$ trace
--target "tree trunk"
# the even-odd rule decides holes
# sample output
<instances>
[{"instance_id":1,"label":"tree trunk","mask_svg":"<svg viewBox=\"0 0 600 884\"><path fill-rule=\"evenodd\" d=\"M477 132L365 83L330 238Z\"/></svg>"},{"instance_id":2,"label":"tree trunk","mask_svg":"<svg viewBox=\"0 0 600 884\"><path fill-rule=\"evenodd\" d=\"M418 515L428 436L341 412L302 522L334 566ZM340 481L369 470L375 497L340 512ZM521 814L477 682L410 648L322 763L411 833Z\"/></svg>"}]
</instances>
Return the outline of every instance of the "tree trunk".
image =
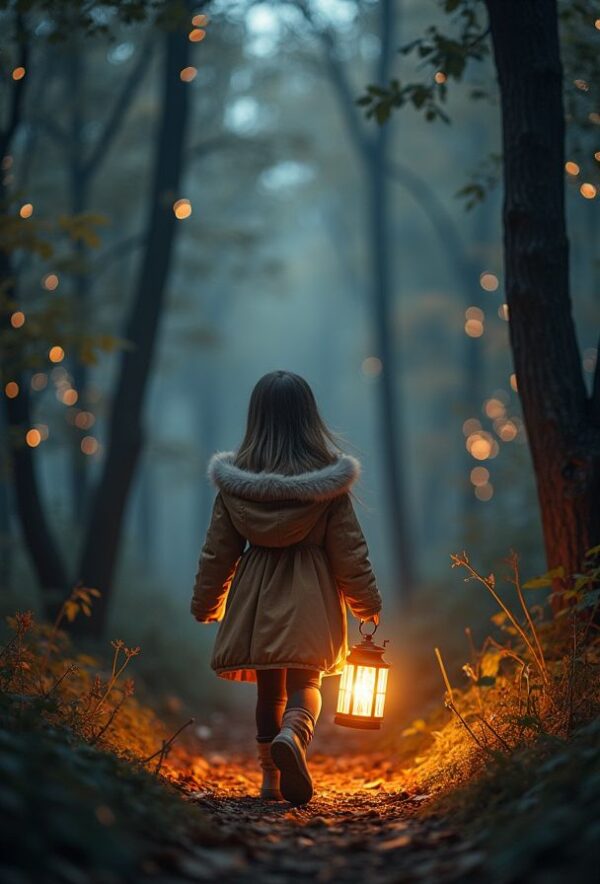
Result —
<instances>
[{"instance_id":1,"label":"tree trunk","mask_svg":"<svg viewBox=\"0 0 600 884\"><path fill-rule=\"evenodd\" d=\"M190 44L186 32L175 32L165 36L164 82L160 128L154 167L152 192L145 247L134 300L124 337L133 345L123 352L111 413L106 460L93 501L78 574L84 584L99 589L102 593L93 618L87 622L88 630L95 635L101 634L105 623L116 564L126 501L143 443L142 423L144 399L155 347L160 315L164 301L166 283L175 239L176 221L172 208L173 201L177 198L183 162L184 137L188 112L189 89L180 81L179 72L188 62Z\"/></svg>"},{"instance_id":2,"label":"tree trunk","mask_svg":"<svg viewBox=\"0 0 600 884\"><path fill-rule=\"evenodd\" d=\"M401 582L397 592L403 601L408 601L414 589L415 566L405 473L406 454L404 450L404 436L398 417L403 414L401 386L396 381L396 366L394 340L393 313L386 171L387 127L379 127L377 141L371 150L368 179L369 225L372 296L372 313L374 325L375 354L382 360L382 371L377 380L377 391L379 399L379 443L381 447L390 536L390 548L393 560L393 575Z\"/></svg>"},{"instance_id":3,"label":"tree trunk","mask_svg":"<svg viewBox=\"0 0 600 884\"><path fill-rule=\"evenodd\" d=\"M569 260L564 207L564 117L556 3L551 0L487 0L501 98L504 160L504 243L506 284L513 358L536 477L548 567L564 566L567 576L580 570L586 549L600 542L599 470L600 392L587 400L569 295Z\"/></svg>"}]
</instances>

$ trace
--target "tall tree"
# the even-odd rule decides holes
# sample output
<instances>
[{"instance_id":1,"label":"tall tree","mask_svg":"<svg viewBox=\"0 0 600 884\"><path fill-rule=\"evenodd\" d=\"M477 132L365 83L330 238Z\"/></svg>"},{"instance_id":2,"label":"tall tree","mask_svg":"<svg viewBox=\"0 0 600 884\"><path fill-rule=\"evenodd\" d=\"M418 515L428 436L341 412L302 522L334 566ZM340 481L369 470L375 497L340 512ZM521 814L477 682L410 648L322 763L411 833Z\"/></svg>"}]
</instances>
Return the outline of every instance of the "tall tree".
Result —
<instances>
[{"instance_id":1,"label":"tall tree","mask_svg":"<svg viewBox=\"0 0 600 884\"><path fill-rule=\"evenodd\" d=\"M600 370L597 365L592 394L587 396L572 313L569 286L569 256L564 203L565 120L556 0L486 0L501 98L503 133L504 201L503 217L506 284L512 352L536 477L549 568L563 566L569 575L580 570L586 550L600 542Z\"/></svg>"},{"instance_id":2,"label":"tall tree","mask_svg":"<svg viewBox=\"0 0 600 884\"><path fill-rule=\"evenodd\" d=\"M460 36L450 39L435 26L411 45L435 69L461 80L468 60L484 58L490 34L501 100L502 121L504 198L503 216L505 272L511 347L536 480L548 567L564 569L566 576L579 572L587 550L600 543L600 369L597 363L591 394L587 394L573 318L569 284L569 254L565 212L565 135L564 82L559 39L559 11L556 0L446 0L441 2L446 12L456 16ZM384 122L392 109L409 103L424 110L427 119L446 118L440 104L446 97L445 75L441 85L392 81L388 88L364 97L367 113ZM591 13L584 3L563 10L562 18L572 26L573 16L581 18L590 29ZM578 60L582 58L596 72L598 52L583 52L579 43ZM482 24L478 9L485 4L490 24Z\"/></svg>"},{"instance_id":3,"label":"tall tree","mask_svg":"<svg viewBox=\"0 0 600 884\"><path fill-rule=\"evenodd\" d=\"M393 563L393 582L398 584L398 596L404 600L410 599L416 580L416 566L411 525L406 444L402 427L403 404L402 390L396 380L398 373L398 355L393 328L394 289L392 253L390 247L390 213L388 187L389 131L385 126L370 132L364 127L347 71L340 59L334 33L330 27L321 25L310 3L300 0L297 4L321 44L325 67L345 121L351 141L363 172L366 191L366 214L369 257L370 306L373 328L374 354L381 360L382 369L377 381L377 391L379 399L379 434L385 478L383 483L387 502L390 550ZM397 15L394 0L380 0L375 12L380 49L374 71L376 83L384 85L389 78L392 55L395 49Z\"/></svg>"},{"instance_id":4,"label":"tall tree","mask_svg":"<svg viewBox=\"0 0 600 884\"><path fill-rule=\"evenodd\" d=\"M103 630L113 580L127 499L143 443L143 407L150 369L152 364L173 250L177 222L172 208L173 196L178 194L182 176L186 126L189 113L189 91L180 81L179 72L188 65L190 44L185 32L179 30L166 34L163 68L163 93L144 248L133 302L125 331L125 338L132 345L122 352L110 419L106 460L94 495L81 558L78 575L85 585L97 587L103 594L90 628L95 632Z\"/></svg>"}]
</instances>

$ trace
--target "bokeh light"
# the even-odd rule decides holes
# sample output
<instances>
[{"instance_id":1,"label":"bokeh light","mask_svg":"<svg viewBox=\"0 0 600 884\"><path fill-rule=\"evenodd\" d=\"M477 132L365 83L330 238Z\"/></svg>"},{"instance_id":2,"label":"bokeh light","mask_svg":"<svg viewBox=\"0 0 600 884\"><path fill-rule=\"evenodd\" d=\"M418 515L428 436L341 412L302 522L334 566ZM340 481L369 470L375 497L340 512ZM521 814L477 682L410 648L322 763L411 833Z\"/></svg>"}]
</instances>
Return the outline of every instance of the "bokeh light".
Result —
<instances>
[{"instance_id":1,"label":"bokeh light","mask_svg":"<svg viewBox=\"0 0 600 884\"><path fill-rule=\"evenodd\" d=\"M82 453L86 455L92 455L96 454L99 448L98 440L94 437L88 435L83 438L80 445Z\"/></svg>"},{"instance_id":2,"label":"bokeh light","mask_svg":"<svg viewBox=\"0 0 600 884\"><path fill-rule=\"evenodd\" d=\"M183 220L191 216L192 212L192 206L190 200L185 198L180 198L173 205L173 212L178 220Z\"/></svg>"},{"instance_id":3,"label":"bokeh light","mask_svg":"<svg viewBox=\"0 0 600 884\"><path fill-rule=\"evenodd\" d=\"M17 397L19 393L19 386L17 382L13 381L10 381L6 383L4 390L6 395L8 399L13 399Z\"/></svg>"},{"instance_id":4,"label":"bokeh light","mask_svg":"<svg viewBox=\"0 0 600 884\"><path fill-rule=\"evenodd\" d=\"M499 286L499 282L498 277L494 274L488 271L481 273L480 278L480 282L481 288L488 292L492 292L497 290Z\"/></svg>"},{"instance_id":5,"label":"bokeh light","mask_svg":"<svg viewBox=\"0 0 600 884\"><path fill-rule=\"evenodd\" d=\"M65 354L63 348L60 346L56 345L51 347L48 355L51 362L56 363L61 362L64 358Z\"/></svg>"},{"instance_id":6,"label":"bokeh light","mask_svg":"<svg viewBox=\"0 0 600 884\"><path fill-rule=\"evenodd\" d=\"M373 378L379 376L382 370L382 362L377 356L369 356L364 359L361 365L361 371L366 377Z\"/></svg>"},{"instance_id":7,"label":"bokeh light","mask_svg":"<svg viewBox=\"0 0 600 884\"><path fill-rule=\"evenodd\" d=\"M20 311L16 311L11 314L10 320L12 327L16 329L21 327L25 324L26 318L24 312Z\"/></svg>"},{"instance_id":8,"label":"bokeh light","mask_svg":"<svg viewBox=\"0 0 600 884\"><path fill-rule=\"evenodd\" d=\"M30 203L24 203L19 210L19 214L21 218L26 219L30 218L33 213L33 205Z\"/></svg>"},{"instance_id":9,"label":"bokeh light","mask_svg":"<svg viewBox=\"0 0 600 884\"><path fill-rule=\"evenodd\" d=\"M30 447L35 448L40 444L42 440L42 436L40 432L37 428L32 428L27 431L25 438L26 444Z\"/></svg>"}]
</instances>

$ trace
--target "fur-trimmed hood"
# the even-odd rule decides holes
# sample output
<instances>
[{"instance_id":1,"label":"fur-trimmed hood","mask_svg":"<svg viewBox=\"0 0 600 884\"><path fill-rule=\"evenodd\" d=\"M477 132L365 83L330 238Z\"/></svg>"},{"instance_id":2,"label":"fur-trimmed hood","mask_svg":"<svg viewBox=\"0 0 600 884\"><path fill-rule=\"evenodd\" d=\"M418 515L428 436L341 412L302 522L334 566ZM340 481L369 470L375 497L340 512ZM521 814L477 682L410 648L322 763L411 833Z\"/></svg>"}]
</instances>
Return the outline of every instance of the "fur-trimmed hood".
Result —
<instances>
[{"instance_id":1,"label":"fur-trimmed hood","mask_svg":"<svg viewBox=\"0 0 600 884\"><path fill-rule=\"evenodd\" d=\"M323 468L295 475L285 475L265 472L257 473L241 469L234 464L235 452L217 452L210 460L208 468L208 477L222 492L247 500L275 502L293 500L311 502L331 500L348 492L360 476L360 463L356 458L343 454L333 463Z\"/></svg>"}]
</instances>

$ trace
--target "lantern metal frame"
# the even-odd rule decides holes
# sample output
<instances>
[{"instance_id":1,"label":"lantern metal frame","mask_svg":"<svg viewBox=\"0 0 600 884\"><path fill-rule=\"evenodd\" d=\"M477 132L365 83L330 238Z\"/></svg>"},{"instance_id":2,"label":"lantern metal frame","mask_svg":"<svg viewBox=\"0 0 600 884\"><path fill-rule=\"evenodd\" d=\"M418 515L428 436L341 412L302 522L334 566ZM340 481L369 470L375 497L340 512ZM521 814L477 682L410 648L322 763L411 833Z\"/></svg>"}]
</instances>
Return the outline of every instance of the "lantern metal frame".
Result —
<instances>
[{"instance_id":1,"label":"lantern metal frame","mask_svg":"<svg viewBox=\"0 0 600 884\"><path fill-rule=\"evenodd\" d=\"M360 643L353 645L346 660L345 666L353 665L352 678L350 684L341 682L338 692L337 706L340 706L340 695L342 691L349 693L351 698L348 712L335 711L334 723L346 727L371 730L380 729L383 718L383 708L380 715L375 715L378 696L382 693L384 703L387 686L387 674L385 680L384 691L377 691L381 670L387 671L392 667L382 658L389 640L385 640L381 646L374 643L373 636L377 630L376 623L372 633L363 632L364 623L371 621L361 621L358 629L363 639ZM352 710L355 704L355 700L353 692L356 682L358 667L365 667L375 670L375 680L372 690L372 697L370 711L368 715L355 714ZM345 678L345 670L341 678Z\"/></svg>"}]
</instances>

